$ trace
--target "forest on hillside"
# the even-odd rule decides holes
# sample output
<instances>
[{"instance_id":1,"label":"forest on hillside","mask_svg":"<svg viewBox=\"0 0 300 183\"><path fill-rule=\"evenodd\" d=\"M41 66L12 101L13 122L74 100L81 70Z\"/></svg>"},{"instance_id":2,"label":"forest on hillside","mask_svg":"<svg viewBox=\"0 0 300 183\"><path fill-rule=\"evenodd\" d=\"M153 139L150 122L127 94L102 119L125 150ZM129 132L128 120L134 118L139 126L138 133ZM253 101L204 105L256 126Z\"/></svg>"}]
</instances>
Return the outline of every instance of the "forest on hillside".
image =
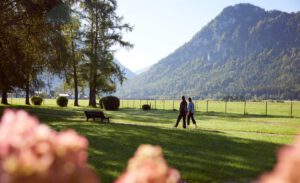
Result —
<instances>
[{"instance_id":1,"label":"forest on hillside","mask_svg":"<svg viewBox=\"0 0 300 183\"><path fill-rule=\"evenodd\" d=\"M250 4L238 4L238 5L227 7L214 19L204 27L188 42L166 57L162 59L148 71L128 81L119 89L117 94L123 98L177 98L184 95L202 99L207 98L212 98L219 99L227 96L250 99L252 98L269 99L300 99L300 12L296 13L288 13L277 11L268 11Z\"/></svg>"}]
</instances>

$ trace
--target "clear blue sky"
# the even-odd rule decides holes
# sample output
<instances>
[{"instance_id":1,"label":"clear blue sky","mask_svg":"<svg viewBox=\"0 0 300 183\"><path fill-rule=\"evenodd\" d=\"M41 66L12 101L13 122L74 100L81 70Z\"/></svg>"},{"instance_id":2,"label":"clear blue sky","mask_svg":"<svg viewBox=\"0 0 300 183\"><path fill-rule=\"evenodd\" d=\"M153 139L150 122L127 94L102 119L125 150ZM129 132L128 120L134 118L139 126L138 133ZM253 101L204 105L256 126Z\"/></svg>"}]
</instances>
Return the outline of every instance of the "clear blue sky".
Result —
<instances>
[{"instance_id":1,"label":"clear blue sky","mask_svg":"<svg viewBox=\"0 0 300 183\"><path fill-rule=\"evenodd\" d=\"M116 58L125 66L133 71L134 71L144 68L157 62L191 39L198 31L221 12L223 8L240 3L249 3L258 6L267 10L279 10L287 12L295 12L300 11L300 0L118 0L118 7L117 12L119 16L124 16L124 21L129 23L135 28L132 32L124 34L124 38L134 44L134 48L129 50L123 49L119 49L116 54Z\"/></svg>"}]
</instances>

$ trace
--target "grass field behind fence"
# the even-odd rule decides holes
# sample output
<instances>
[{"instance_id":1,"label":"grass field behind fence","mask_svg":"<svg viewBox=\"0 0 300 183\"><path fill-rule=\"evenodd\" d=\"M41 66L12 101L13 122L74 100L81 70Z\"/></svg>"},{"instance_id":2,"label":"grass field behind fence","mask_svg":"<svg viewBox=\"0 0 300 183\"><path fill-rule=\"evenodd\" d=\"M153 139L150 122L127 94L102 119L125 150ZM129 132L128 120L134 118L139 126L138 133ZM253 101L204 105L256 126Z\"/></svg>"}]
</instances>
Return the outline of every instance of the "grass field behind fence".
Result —
<instances>
[{"instance_id":1,"label":"grass field behind fence","mask_svg":"<svg viewBox=\"0 0 300 183\"><path fill-rule=\"evenodd\" d=\"M300 102L296 101L290 102L291 101L281 103L277 102L272 102L268 101L264 102L252 102L248 101L244 102L236 102L232 101L228 102L220 101L209 101L197 100L192 102L194 102L196 111L201 112L214 112L223 113L240 114L259 115L282 116L287 116L300 117ZM144 104L149 104L153 109L174 110L172 109L179 110L180 100L121 100L121 105L120 103L121 108L140 108Z\"/></svg>"},{"instance_id":2,"label":"grass field behind fence","mask_svg":"<svg viewBox=\"0 0 300 183\"><path fill-rule=\"evenodd\" d=\"M268 101L260 102L252 102L248 101L244 102L238 102L232 101L228 102L220 101L210 101L196 100L192 102L194 102L195 106L195 110L199 112L215 112L220 113L239 114L258 115L281 116L296 117L300 117L300 101L272 102ZM142 104L147 104L151 105L152 109L174 110L172 109L178 110L181 100L120 100L120 108L141 108ZM25 98L9 98L9 103L17 105L21 105L24 104ZM43 105L48 106L57 106L55 99L44 99ZM88 100L79 100L79 104L82 106L88 106ZM73 105L74 101L73 99L69 99L69 105Z\"/></svg>"}]
</instances>

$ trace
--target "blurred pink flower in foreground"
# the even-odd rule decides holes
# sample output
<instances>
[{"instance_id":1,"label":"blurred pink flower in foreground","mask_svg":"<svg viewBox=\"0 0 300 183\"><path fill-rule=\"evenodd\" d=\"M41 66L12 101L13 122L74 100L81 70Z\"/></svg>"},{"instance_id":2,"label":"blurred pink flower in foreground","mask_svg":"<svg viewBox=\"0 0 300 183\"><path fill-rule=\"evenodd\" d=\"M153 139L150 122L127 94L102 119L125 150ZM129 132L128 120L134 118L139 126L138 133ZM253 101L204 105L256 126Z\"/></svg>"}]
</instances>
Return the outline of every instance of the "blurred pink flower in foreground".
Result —
<instances>
[{"instance_id":1,"label":"blurred pink flower in foreground","mask_svg":"<svg viewBox=\"0 0 300 183\"><path fill-rule=\"evenodd\" d=\"M298 135L296 139L296 142L292 145L281 148L278 154L277 163L272 171L272 172L264 174L261 176L259 182L262 183L299 183L300 181L300 135Z\"/></svg>"},{"instance_id":2,"label":"blurred pink flower in foreground","mask_svg":"<svg viewBox=\"0 0 300 183\"><path fill-rule=\"evenodd\" d=\"M119 179L114 182L117 183L175 183L179 182L180 178L179 172L175 169L169 167L163 156L161 148L159 146L145 145L141 145L137 150L133 158L130 159L126 170L123 174Z\"/></svg>"},{"instance_id":3,"label":"blurred pink flower in foreground","mask_svg":"<svg viewBox=\"0 0 300 183\"><path fill-rule=\"evenodd\" d=\"M75 131L71 130L61 132L57 132L51 129L47 125L41 124L40 125L38 120L24 111L20 111L6 110L0 122L0 183L38 183L36 182L50 183L58 182L65 183L84 183L88 182L91 183L98 182L96 177L93 173L86 165L88 142L86 138L78 135Z\"/></svg>"}]
</instances>

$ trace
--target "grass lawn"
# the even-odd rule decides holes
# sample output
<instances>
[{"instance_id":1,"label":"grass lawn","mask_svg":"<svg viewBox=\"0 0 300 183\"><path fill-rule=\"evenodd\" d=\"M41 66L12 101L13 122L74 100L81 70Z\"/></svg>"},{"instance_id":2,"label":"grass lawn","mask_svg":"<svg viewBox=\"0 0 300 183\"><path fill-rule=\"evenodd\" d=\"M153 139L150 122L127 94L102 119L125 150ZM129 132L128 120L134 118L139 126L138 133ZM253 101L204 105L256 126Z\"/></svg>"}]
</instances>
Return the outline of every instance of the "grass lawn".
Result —
<instances>
[{"instance_id":1,"label":"grass lawn","mask_svg":"<svg viewBox=\"0 0 300 183\"><path fill-rule=\"evenodd\" d=\"M271 169L276 161L275 154L279 147L283 144L291 143L300 128L300 117L291 118L280 116L271 116L247 115L228 113L208 112L210 113L197 112L195 116L198 123L199 128L194 130L191 124L189 129L181 129L182 123L178 129L172 128L175 123L178 111L166 110L159 110L143 111L139 109L128 109L124 108L118 111L104 111L107 115L112 117L112 123L106 125L93 122L86 122L83 111L90 108L86 107L73 107L61 108L54 106L43 106L39 107L19 105L4 106L0 104L0 113L4 109L8 107L25 109L33 115L38 116L43 123L46 123L56 130L60 130L72 128L88 138L90 143L89 154L89 163L99 175L103 182L112 182L125 168L128 160L134 153L137 147L141 144L153 144L162 146L165 157L169 164L179 170L183 179L189 182L248 182L254 179L263 172Z\"/></svg>"}]
</instances>

